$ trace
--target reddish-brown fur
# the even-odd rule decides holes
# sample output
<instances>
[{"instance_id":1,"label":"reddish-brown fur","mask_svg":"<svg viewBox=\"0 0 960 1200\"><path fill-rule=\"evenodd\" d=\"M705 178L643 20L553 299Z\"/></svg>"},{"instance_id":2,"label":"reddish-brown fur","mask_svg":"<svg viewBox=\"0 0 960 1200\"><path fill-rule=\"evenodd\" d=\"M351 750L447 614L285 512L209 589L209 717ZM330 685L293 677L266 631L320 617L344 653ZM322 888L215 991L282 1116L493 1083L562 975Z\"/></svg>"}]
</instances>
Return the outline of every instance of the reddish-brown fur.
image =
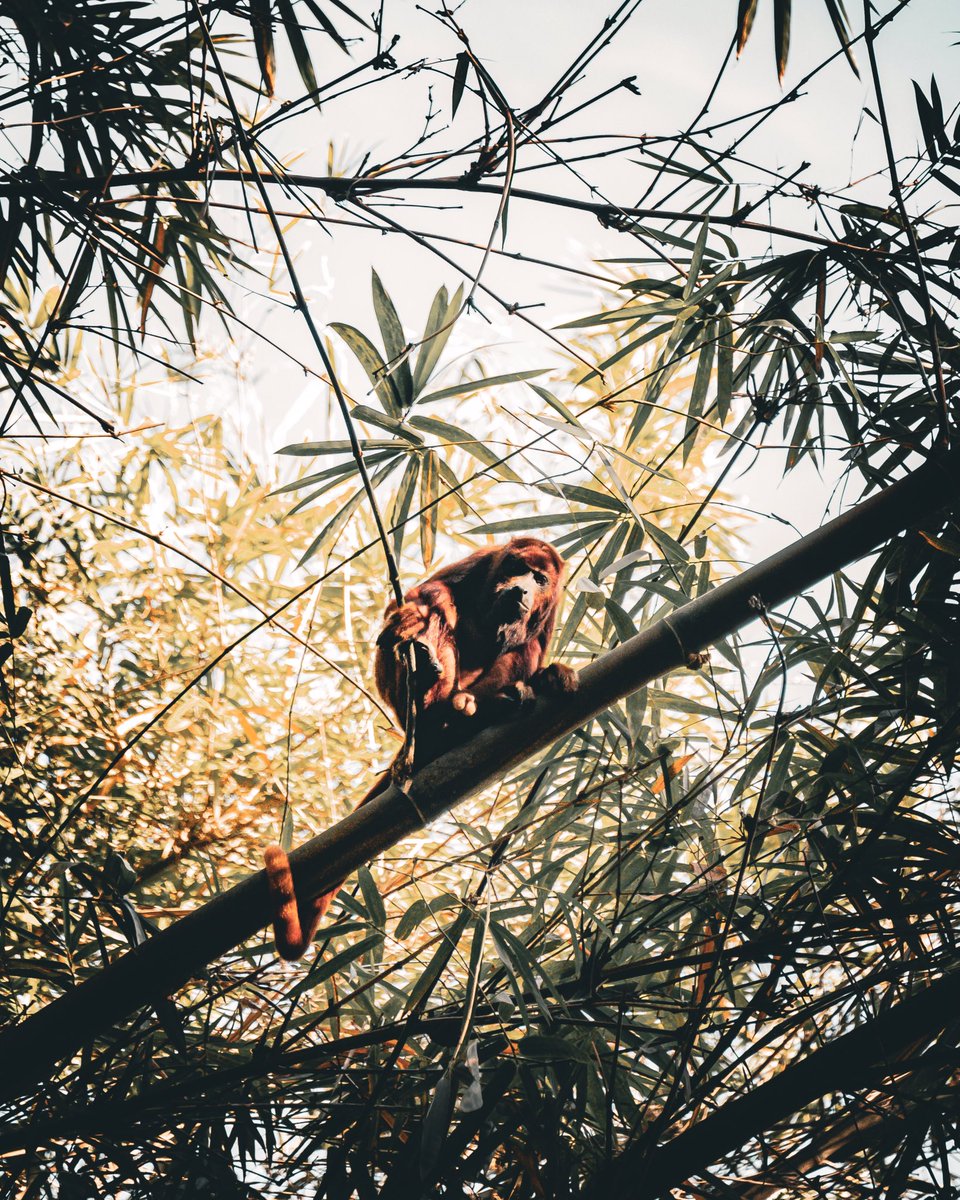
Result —
<instances>
[{"instance_id":1,"label":"reddish-brown fur","mask_svg":"<svg viewBox=\"0 0 960 1200\"><path fill-rule=\"evenodd\" d=\"M576 672L559 664L544 665L547 647L556 622L562 591L564 562L551 544L526 536L504 545L485 548L439 571L407 593L403 605L389 604L376 646L375 674L378 691L405 726L407 712L406 663L411 646L416 660L416 765L429 760L457 738L465 720L478 714L491 720L539 695L572 692L577 686ZM296 900L287 854L275 845L266 850L266 867L275 906L274 923L278 952L286 959L301 957L339 889L339 885L302 908ZM360 803L365 803L385 789L391 778L390 771L380 778Z\"/></svg>"}]
</instances>

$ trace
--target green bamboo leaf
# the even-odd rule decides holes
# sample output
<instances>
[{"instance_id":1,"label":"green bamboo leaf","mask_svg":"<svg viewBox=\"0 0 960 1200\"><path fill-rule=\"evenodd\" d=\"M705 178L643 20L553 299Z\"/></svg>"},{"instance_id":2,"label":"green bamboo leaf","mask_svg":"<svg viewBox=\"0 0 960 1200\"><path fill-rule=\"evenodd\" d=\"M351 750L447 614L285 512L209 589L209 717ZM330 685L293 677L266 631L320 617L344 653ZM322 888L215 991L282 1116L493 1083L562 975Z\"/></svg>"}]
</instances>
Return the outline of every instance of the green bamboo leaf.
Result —
<instances>
[{"instance_id":1,"label":"green bamboo leaf","mask_svg":"<svg viewBox=\"0 0 960 1200\"><path fill-rule=\"evenodd\" d=\"M267 96L273 96L275 87L276 67L275 49L273 35L273 20L270 0L250 0L250 13L251 27L263 84Z\"/></svg>"},{"instance_id":2,"label":"green bamboo leaf","mask_svg":"<svg viewBox=\"0 0 960 1200\"><path fill-rule=\"evenodd\" d=\"M633 328L639 328L654 316L679 312L688 306L689 301L683 297L677 298L667 297L638 304L632 303L621 308L592 315L570 321L558 326L559 329L574 329L624 323L634 321L635 325L630 330L618 331L621 337L633 332Z\"/></svg>"},{"instance_id":3,"label":"green bamboo leaf","mask_svg":"<svg viewBox=\"0 0 960 1200\"><path fill-rule=\"evenodd\" d=\"M409 424L440 439L451 446L465 451L493 470L504 479L517 483L522 482L521 478L506 464L499 461L499 456L482 443L458 427L436 418L418 416L410 417Z\"/></svg>"},{"instance_id":4,"label":"green bamboo leaf","mask_svg":"<svg viewBox=\"0 0 960 1200\"><path fill-rule=\"evenodd\" d=\"M346 42L320 6L315 0L304 0L304 2L324 31L335 43L340 49L346 52L347 48ZM331 0L336 6L362 24L369 28L368 23L355 14L340 0Z\"/></svg>"},{"instance_id":5,"label":"green bamboo leaf","mask_svg":"<svg viewBox=\"0 0 960 1200\"><path fill-rule=\"evenodd\" d=\"M472 510L463 495L463 485L445 461L438 454L437 464L440 477L450 500L457 505L462 515L467 516L471 515Z\"/></svg>"},{"instance_id":6,"label":"green bamboo leaf","mask_svg":"<svg viewBox=\"0 0 960 1200\"><path fill-rule=\"evenodd\" d=\"M298 566L303 567L327 542L335 539L342 531L347 522L365 498L365 491L362 487L354 493L322 529L312 542L299 561Z\"/></svg>"},{"instance_id":7,"label":"green bamboo leaf","mask_svg":"<svg viewBox=\"0 0 960 1200\"><path fill-rule=\"evenodd\" d=\"M319 442L312 442L289 444L279 449L274 453L292 456L304 456L315 457L329 455L352 454L352 444L346 439ZM363 451L393 448L397 449L397 444L394 440L378 439L359 439Z\"/></svg>"},{"instance_id":8,"label":"green bamboo leaf","mask_svg":"<svg viewBox=\"0 0 960 1200\"><path fill-rule=\"evenodd\" d=\"M641 167L647 167L647 160L651 159L660 164L660 171L665 174L674 174L684 178L716 187L722 186L726 182L730 182L730 177L719 162L711 162L719 174L715 175L703 170L695 168L664 155L657 153L648 147L644 148L644 159L631 159L630 161ZM693 146L692 139L688 139Z\"/></svg>"},{"instance_id":9,"label":"green bamboo leaf","mask_svg":"<svg viewBox=\"0 0 960 1200\"><path fill-rule=\"evenodd\" d=\"M546 373L548 368L538 370L524 371L484 378L477 380L465 380L460 383L429 394L420 398L419 403L426 404L456 396L468 395L480 390L496 386L505 385L516 382L521 382L538 377Z\"/></svg>"},{"instance_id":10,"label":"green bamboo leaf","mask_svg":"<svg viewBox=\"0 0 960 1200\"><path fill-rule=\"evenodd\" d=\"M316 93L318 86L311 58L301 27L290 0L276 0L278 10L302 81L308 93ZM314 96L314 103L320 108L319 98ZM345 44L340 40L341 49L346 49Z\"/></svg>"},{"instance_id":11,"label":"green bamboo leaf","mask_svg":"<svg viewBox=\"0 0 960 1200\"><path fill-rule=\"evenodd\" d=\"M383 934L378 932L367 936L352 944L328 959L317 957L303 980L286 990L286 999L289 1004L303 994L317 987L326 980L339 974L348 966L383 944Z\"/></svg>"},{"instance_id":12,"label":"green bamboo leaf","mask_svg":"<svg viewBox=\"0 0 960 1200\"><path fill-rule=\"evenodd\" d=\"M704 217L691 258L683 293L683 299L689 303L695 289L698 280L709 231L709 219Z\"/></svg>"},{"instance_id":13,"label":"green bamboo leaf","mask_svg":"<svg viewBox=\"0 0 960 1200\"><path fill-rule=\"evenodd\" d=\"M689 558L689 553L683 546L651 522L643 520L644 529L669 559L675 562L686 562ZM679 599L680 604L685 601L686 597L681 595Z\"/></svg>"},{"instance_id":14,"label":"green bamboo leaf","mask_svg":"<svg viewBox=\"0 0 960 1200\"><path fill-rule=\"evenodd\" d=\"M453 81L452 100L452 116L455 116L460 103L466 82L469 65L469 57L464 51L456 56L456 64Z\"/></svg>"},{"instance_id":15,"label":"green bamboo leaf","mask_svg":"<svg viewBox=\"0 0 960 1200\"><path fill-rule=\"evenodd\" d=\"M603 603L617 636L617 640L622 643L628 640L637 633L636 625L627 612L613 600L608 598Z\"/></svg>"},{"instance_id":16,"label":"green bamboo leaf","mask_svg":"<svg viewBox=\"0 0 960 1200\"><path fill-rule=\"evenodd\" d=\"M330 327L345 341L360 362L366 374L387 414L398 419L402 414L400 398L392 379L386 375L384 362L379 352L363 333L351 326L341 323L332 323Z\"/></svg>"},{"instance_id":17,"label":"green bamboo leaf","mask_svg":"<svg viewBox=\"0 0 960 1200\"><path fill-rule=\"evenodd\" d=\"M703 325L704 343L700 349L695 377L688 408L688 419L685 424L683 444L682 459L685 465L696 443L698 433L702 428L699 420L703 415L707 393L712 376L717 326L713 322Z\"/></svg>"},{"instance_id":18,"label":"green bamboo leaf","mask_svg":"<svg viewBox=\"0 0 960 1200\"><path fill-rule=\"evenodd\" d=\"M381 931L385 930L386 922L386 912L383 900L371 873L366 866L361 866L358 870L358 880L365 907L369 916L371 924Z\"/></svg>"},{"instance_id":19,"label":"green bamboo leaf","mask_svg":"<svg viewBox=\"0 0 960 1200\"><path fill-rule=\"evenodd\" d=\"M529 950L509 929L492 919L489 924L489 930L494 947L501 961L506 968L511 985L518 998L518 1003L522 1005L524 991L532 994L535 1002L543 1017L549 1022L553 1017L536 977L538 971L545 976L542 964L538 963ZM523 982L523 989L517 985L515 974L519 974Z\"/></svg>"},{"instance_id":20,"label":"green bamboo leaf","mask_svg":"<svg viewBox=\"0 0 960 1200\"><path fill-rule=\"evenodd\" d=\"M570 502L582 504L589 508L606 510L620 514L627 513L626 505L618 498L610 494L582 486L562 483L551 480L537 484L538 489L552 495L561 495Z\"/></svg>"},{"instance_id":21,"label":"green bamboo leaf","mask_svg":"<svg viewBox=\"0 0 960 1200\"><path fill-rule=\"evenodd\" d=\"M717 349L717 411L720 423L724 423L729 413L733 398L733 350L734 336L732 322L726 314L718 319L717 326L719 338Z\"/></svg>"},{"instance_id":22,"label":"green bamboo leaf","mask_svg":"<svg viewBox=\"0 0 960 1200\"><path fill-rule=\"evenodd\" d=\"M778 79L782 80L786 68L789 50L792 0L774 0L774 17L776 56Z\"/></svg>"},{"instance_id":23,"label":"green bamboo leaf","mask_svg":"<svg viewBox=\"0 0 960 1200\"><path fill-rule=\"evenodd\" d=\"M407 1004L407 1013L416 1013L430 996L440 976L450 959L468 922L472 917L471 911L464 906L452 923L443 930L440 944L430 961L411 990Z\"/></svg>"},{"instance_id":24,"label":"green bamboo leaf","mask_svg":"<svg viewBox=\"0 0 960 1200\"><path fill-rule=\"evenodd\" d=\"M376 271L372 270L373 303L377 321L383 338L389 373L402 408L407 408L412 403L414 392L409 360L409 346L403 334L402 326L395 307Z\"/></svg>"},{"instance_id":25,"label":"green bamboo leaf","mask_svg":"<svg viewBox=\"0 0 960 1200\"><path fill-rule=\"evenodd\" d=\"M326 483L332 486L346 477L357 473L356 461L352 457L346 461L334 464L320 471L309 474L272 490L270 495L281 495L313 487L321 483ZM390 457L396 457L398 444L394 443L391 447L365 456L368 467L382 463ZM330 489L324 486L316 495Z\"/></svg>"},{"instance_id":26,"label":"green bamboo leaf","mask_svg":"<svg viewBox=\"0 0 960 1200\"><path fill-rule=\"evenodd\" d=\"M592 435L586 430L572 411L550 391L540 385L531 383L529 386L555 411L561 415L565 424L570 426L580 434L586 436L590 441L594 440Z\"/></svg>"},{"instance_id":27,"label":"green bamboo leaf","mask_svg":"<svg viewBox=\"0 0 960 1200\"><path fill-rule=\"evenodd\" d=\"M298 566L302 566L328 542L333 540L340 535L352 515L366 498L366 489L361 488L349 498L315 538L299 561ZM374 487L383 480L396 465L391 461L372 476L371 483Z\"/></svg>"},{"instance_id":28,"label":"green bamboo leaf","mask_svg":"<svg viewBox=\"0 0 960 1200\"><path fill-rule=\"evenodd\" d=\"M355 405L350 411L353 418L368 424L372 424L389 432L394 433L408 442L418 447L423 445L423 440L405 424L400 420L381 413L377 410L365 405Z\"/></svg>"},{"instance_id":29,"label":"green bamboo leaf","mask_svg":"<svg viewBox=\"0 0 960 1200\"><path fill-rule=\"evenodd\" d=\"M448 892L429 900L419 899L415 901L403 912L395 928L394 935L398 941L402 941L420 925L428 916L432 916L449 909L460 907L461 901L452 893Z\"/></svg>"},{"instance_id":30,"label":"green bamboo leaf","mask_svg":"<svg viewBox=\"0 0 960 1200\"><path fill-rule=\"evenodd\" d=\"M674 323L670 322L657 326L620 347L616 352L604 360L598 367L587 372L578 382L583 384L599 376L624 358L629 356L642 345L652 340L668 335L674 327Z\"/></svg>"},{"instance_id":31,"label":"green bamboo leaf","mask_svg":"<svg viewBox=\"0 0 960 1200\"><path fill-rule=\"evenodd\" d=\"M421 1177L426 1177L433 1171L438 1161L452 1121L457 1088L453 1080L451 1067L441 1077L437 1084L422 1124L420 1140L419 1168Z\"/></svg>"},{"instance_id":32,"label":"green bamboo leaf","mask_svg":"<svg viewBox=\"0 0 960 1200\"><path fill-rule=\"evenodd\" d=\"M579 526L590 518L581 513L537 514L481 524L473 527L468 531L471 535L490 534L517 533L571 525Z\"/></svg>"},{"instance_id":33,"label":"green bamboo leaf","mask_svg":"<svg viewBox=\"0 0 960 1200\"><path fill-rule=\"evenodd\" d=\"M435 368L453 330L456 316L462 303L463 289L462 284L454 294L452 300L448 300L446 288L441 287L436 294L432 303L414 371L413 382L414 395L419 396Z\"/></svg>"},{"instance_id":34,"label":"green bamboo leaf","mask_svg":"<svg viewBox=\"0 0 960 1200\"><path fill-rule=\"evenodd\" d=\"M848 62L855 75L859 78L859 69L850 44L851 40L843 0L825 0L826 6L835 31L843 49Z\"/></svg>"},{"instance_id":35,"label":"green bamboo leaf","mask_svg":"<svg viewBox=\"0 0 960 1200\"><path fill-rule=\"evenodd\" d=\"M402 549L406 531L406 526L420 472L421 462L419 455L411 452L402 477L390 516L390 525L392 529L393 548L395 557L399 560L402 554Z\"/></svg>"},{"instance_id":36,"label":"green bamboo leaf","mask_svg":"<svg viewBox=\"0 0 960 1200\"><path fill-rule=\"evenodd\" d=\"M420 538L422 558L425 569L429 569L433 559L438 521L439 506L437 500L439 493L439 474L437 466L437 456L435 451L427 451L422 460L420 503L421 508L420 525Z\"/></svg>"},{"instance_id":37,"label":"green bamboo leaf","mask_svg":"<svg viewBox=\"0 0 960 1200\"><path fill-rule=\"evenodd\" d=\"M758 0L739 0L737 24L737 55L739 56L745 46L751 31L757 10Z\"/></svg>"},{"instance_id":38,"label":"green bamboo leaf","mask_svg":"<svg viewBox=\"0 0 960 1200\"><path fill-rule=\"evenodd\" d=\"M550 1063L556 1061L574 1061L590 1065L595 1063L595 1059L584 1047L577 1045L568 1039L556 1036L533 1034L523 1037L516 1045L517 1052L524 1058Z\"/></svg>"},{"instance_id":39,"label":"green bamboo leaf","mask_svg":"<svg viewBox=\"0 0 960 1200\"><path fill-rule=\"evenodd\" d=\"M295 819L295 808L293 804L288 802L285 807L283 817L279 842L282 849L289 854L292 848Z\"/></svg>"}]
</instances>

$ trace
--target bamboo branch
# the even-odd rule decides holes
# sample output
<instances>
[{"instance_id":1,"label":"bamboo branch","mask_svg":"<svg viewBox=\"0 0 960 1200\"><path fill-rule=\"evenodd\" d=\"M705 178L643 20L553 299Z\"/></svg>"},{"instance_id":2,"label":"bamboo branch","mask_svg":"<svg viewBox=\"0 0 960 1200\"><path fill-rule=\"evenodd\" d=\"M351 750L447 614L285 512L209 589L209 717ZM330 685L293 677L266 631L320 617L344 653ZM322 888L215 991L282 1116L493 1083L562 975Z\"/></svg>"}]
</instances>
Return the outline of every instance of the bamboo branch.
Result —
<instances>
[{"instance_id":1,"label":"bamboo branch","mask_svg":"<svg viewBox=\"0 0 960 1200\"><path fill-rule=\"evenodd\" d=\"M960 453L941 458L930 460L911 474L735 578L661 618L581 671L580 691L571 696L537 703L531 713L504 725L490 727L425 766L411 781L407 794L393 786L291 854L291 864L299 896L312 897L326 891L356 869L458 803L482 790L524 761L655 678L686 665L690 657L758 617L757 596L767 611L798 595L960 495ZM54 1065L139 1008L176 990L207 964L269 924L270 910L266 878L261 870L178 921L0 1036L0 1060L4 1067L0 1098L20 1095L49 1073Z\"/></svg>"},{"instance_id":2,"label":"bamboo branch","mask_svg":"<svg viewBox=\"0 0 960 1200\"><path fill-rule=\"evenodd\" d=\"M97 188L113 191L155 183L254 183L319 191L339 203L350 200L360 202L368 197L411 191L434 191L501 196L503 185L457 177L418 177L320 176L292 172L261 176L248 170L190 165L180 167L115 173L110 176L77 176L53 172L44 175L43 185L46 193L84 194ZM825 237L815 233L718 213L648 206L624 206L514 186L510 197L590 214L605 222L628 222L623 227L629 232L631 221L652 220L695 224L707 218L713 226L748 230L795 240L872 259L888 259L889 252L881 248ZM0 180L0 196L15 195L32 196L37 189L33 181L10 177Z\"/></svg>"}]
</instances>

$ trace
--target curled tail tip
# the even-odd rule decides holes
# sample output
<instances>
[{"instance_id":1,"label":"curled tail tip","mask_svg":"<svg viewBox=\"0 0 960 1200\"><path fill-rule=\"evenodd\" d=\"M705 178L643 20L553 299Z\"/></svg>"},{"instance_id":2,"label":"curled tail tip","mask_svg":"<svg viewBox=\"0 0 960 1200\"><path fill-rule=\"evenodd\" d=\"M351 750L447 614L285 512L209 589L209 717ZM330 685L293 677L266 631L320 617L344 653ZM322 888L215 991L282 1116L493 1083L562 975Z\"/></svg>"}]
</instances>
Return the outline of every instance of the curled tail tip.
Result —
<instances>
[{"instance_id":1,"label":"curled tail tip","mask_svg":"<svg viewBox=\"0 0 960 1200\"><path fill-rule=\"evenodd\" d=\"M266 847L263 854L264 862L268 871L281 869L288 864L288 857L286 853L279 844L271 844Z\"/></svg>"},{"instance_id":2,"label":"curled tail tip","mask_svg":"<svg viewBox=\"0 0 960 1200\"><path fill-rule=\"evenodd\" d=\"M275 940L275 944L278 956L285 962L293 962L299 960L305 952L306 946L300 942L294 942L282 939L278 936Z\"/></svg>"}]
</instances>

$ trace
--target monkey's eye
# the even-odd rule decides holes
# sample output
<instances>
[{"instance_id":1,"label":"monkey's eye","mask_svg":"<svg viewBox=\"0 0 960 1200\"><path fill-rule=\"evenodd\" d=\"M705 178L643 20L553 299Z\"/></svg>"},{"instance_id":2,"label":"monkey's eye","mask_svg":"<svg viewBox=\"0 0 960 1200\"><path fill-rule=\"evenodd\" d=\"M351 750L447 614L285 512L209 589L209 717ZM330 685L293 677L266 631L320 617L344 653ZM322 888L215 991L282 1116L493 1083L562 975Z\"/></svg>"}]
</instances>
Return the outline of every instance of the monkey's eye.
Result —
<instances>
[{"instance_id":1,"label":"monkey's eye","mask_svg":"<svg viewBox=\"0 0 960 1200\"><path fill-rule=\"evenodd\" d=\"M543 587L547 584L547 579L546 575L538 571L534 571L533 574L534 579L538 586Z\"/></svg>"}]
</instances>

